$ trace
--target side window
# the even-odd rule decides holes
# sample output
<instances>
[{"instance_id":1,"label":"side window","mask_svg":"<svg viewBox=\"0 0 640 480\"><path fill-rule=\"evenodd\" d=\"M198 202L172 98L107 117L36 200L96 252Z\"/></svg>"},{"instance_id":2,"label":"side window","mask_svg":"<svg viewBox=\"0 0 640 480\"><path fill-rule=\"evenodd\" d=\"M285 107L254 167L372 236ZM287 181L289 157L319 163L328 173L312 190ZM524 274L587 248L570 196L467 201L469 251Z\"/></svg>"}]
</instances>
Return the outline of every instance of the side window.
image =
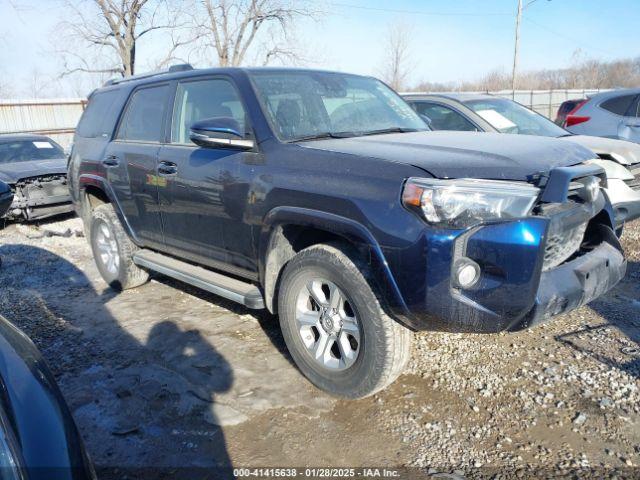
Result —
<instances>
[{"instance_id":1,"label":"side window","mask_svg":"<svg viewBox=\"0 0 640 480\"><path fill-rule=\"evenodd\" d=\"M621 116L625 116L629 110L636 97L635 95L623 95L608 99L604 101L600 104L600 107L610 112Z\"/></svg>"},{"instance_id":2,"label":"side window","mask_svg":"<svg viewBox=\"0 0 640 480\"><path fill-rule=\"evenodd\" d=\"M230 81L221 79L211 79L178 83L173 111L171 143L186 144L192 143L189 138L191 124L201 120L216 118L231 118L237 122L240 133L244 136L248 130L246 124L247 118L241 101L234 87Z\"/></svg>"},{"instance_id":3,"label":"side window","mask_svg":"<svg viewBox=\"0 0 640 480\"><path fill-rule=\"evenodd\" d=\"M119 112L120 102L117 101L120 94L116 89L112 91L100 92L92 95L86 108L79 122L77 130L78 135L86 138L109 137L113 131L117 118Z\"/></svg>"},{"instance_id":4,"label":"side window","mask_svg":"<svg viewBox=\"0 0 640 480\"><path fill-rule=\"evenodd\" d=\"M438 104L423 102L416 102L415 105L417 113L427 116L431 121L431 127L435 130L473 131L477 131L477 128L472 123L459 113L452 109Z\"/></svg>"},{"instance_id":5,"label":"side window","mask_svg":"<svg viewBox=\"0 0 640 480\"><path fill-rule=\"evenodd\" d=\"M163 122L169 91L169 85L162 85L153 87L140 89L134 92L128 104L122 121L119 128L117 138L125 140L148 142L161 142L163 135Z\"/></svg>"}]
</instances>

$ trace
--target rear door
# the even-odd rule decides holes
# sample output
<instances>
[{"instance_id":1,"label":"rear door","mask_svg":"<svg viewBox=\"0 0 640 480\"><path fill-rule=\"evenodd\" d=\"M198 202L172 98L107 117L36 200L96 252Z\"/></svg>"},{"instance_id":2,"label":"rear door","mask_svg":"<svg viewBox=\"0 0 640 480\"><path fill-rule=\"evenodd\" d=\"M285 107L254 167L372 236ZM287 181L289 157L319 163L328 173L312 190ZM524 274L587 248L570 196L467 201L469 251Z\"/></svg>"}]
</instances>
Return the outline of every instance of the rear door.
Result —
<instances>
[{"instance_id":1,"label":"rear door","mask_svg":"<svg viewBox=\"0 0 640 480\"><path fill-rule=\"evenodd\" d=\"M147 245L158 248L162 245L162 228L158 200L159 179L156 170L159 151L164 132L165 119L170 92L169 83L140 87L132 93L126 106L114 141L109 144L103 156L102 163L121 209L136 236Z\"/></svg>"},{"instance_id":2,"label":"rear door","mask_svg":"<svg viewBox=\"0 0 640 480\"><path fill-rule=\"evenodd\" d=\"M191 125L196 121L220 117L232 118L247 132L251 131L240 96L231 79L224 77L186 79L177 83L168 144L164 145L160 151L158 169L160 202L162 213L165 247L168 252L214 268L218 268L247 277L254 277L256 269L250 226L244 223L244 210L247 200L248 186L237 178L238 164L257 154L226 148L201 148L192 143L189 137Z\"/></svg>"},{"instance_id":3,"label":"rear door","mask_svg":"<svg viewBox=\"0 0 640 480\"><path fill-rule=\"evenodd\" d=\"M633 94L615 95L614 96L600 102L595 108L588 102L581 108L576 111L575 116L585 116L588 120L582 123L578 123L568 129L573 133L613 138L625 138L624 125L626 115L637 96Z\"/></svg>"},{"instance_id":4,"label":"rear door","mask_svg":"<svg viewBox=\"0 0 640 480\"><path fill-rule=\"evenodd\" d=\"M631 105L627 110L619 128L619 137L633 142L640 143L640 96L636 96Z\"/></svg>"}]
</instances>

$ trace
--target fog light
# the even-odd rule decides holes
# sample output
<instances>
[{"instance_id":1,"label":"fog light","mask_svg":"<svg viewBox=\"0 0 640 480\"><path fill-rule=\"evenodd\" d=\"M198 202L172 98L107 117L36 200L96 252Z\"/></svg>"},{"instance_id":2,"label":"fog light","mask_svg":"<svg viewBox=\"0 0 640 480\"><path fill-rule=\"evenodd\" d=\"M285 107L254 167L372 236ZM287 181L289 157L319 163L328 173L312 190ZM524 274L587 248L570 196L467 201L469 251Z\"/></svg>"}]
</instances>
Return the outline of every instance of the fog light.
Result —
<instances>
[{"instance_id":1,"label":"fog light","mask_svg":"<svg viewBox=\"0 0 640 480\"><path fill-rule=\"evenodd\" d=\"M480 277L480 268L478 264L469 258L462 258L456 262L454 270L454 281L457 286L461 288L469 288L476 284Z\"/></svg>"}]
</instances>

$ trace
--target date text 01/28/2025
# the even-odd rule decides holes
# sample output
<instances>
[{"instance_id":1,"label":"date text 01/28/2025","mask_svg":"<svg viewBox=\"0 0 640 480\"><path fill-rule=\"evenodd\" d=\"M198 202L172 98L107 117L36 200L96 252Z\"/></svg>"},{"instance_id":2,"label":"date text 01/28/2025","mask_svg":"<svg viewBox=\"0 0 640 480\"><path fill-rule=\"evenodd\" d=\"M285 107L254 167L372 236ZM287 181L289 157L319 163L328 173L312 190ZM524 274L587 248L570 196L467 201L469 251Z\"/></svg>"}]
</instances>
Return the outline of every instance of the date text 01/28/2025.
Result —
<instances>
[{"instance_id":1,"label":"date text 01/28/2025","mask_svg":"<svg viewBox=\"0 0 640 480\"><path fill-rule=\"evenodd\" d=\"M253 478L304 478L308 479L323 478L399 478L401 470L390 468L306 468L302 469L294 468L234 468L233 475L238 478L246 477Z\"/></svg>"}]
</instances>

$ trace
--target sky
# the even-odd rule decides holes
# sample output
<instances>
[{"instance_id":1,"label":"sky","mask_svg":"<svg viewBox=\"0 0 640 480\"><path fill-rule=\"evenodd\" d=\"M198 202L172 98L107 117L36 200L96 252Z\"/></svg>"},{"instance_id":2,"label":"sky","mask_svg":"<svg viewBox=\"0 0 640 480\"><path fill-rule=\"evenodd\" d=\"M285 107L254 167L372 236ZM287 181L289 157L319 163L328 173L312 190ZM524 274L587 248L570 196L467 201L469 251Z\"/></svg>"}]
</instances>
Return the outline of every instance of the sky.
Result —
<instances>
[{"instance_id":1,"label":"sky","mask_svg":"<svg viewBox=\"0 0 640 480\"><path fill-rule=\"evenodd\" d=\"M410 57L411 73L409 82L415 84L421 81L446 82L478 79L492 70L510 71L513 58L516 0L320 0L326 13L319 21L306 21L297 27L296 37L311 66L379 76L383 63L386 31L390 22L400 22L411 29ZM550 69L569 66L578 52L581 57L608 60L640 56L640 0L536 0L525 8L521 27L520 70ZM30 97L37 91L39 95L72 96L83 94L84 83L71 79L57 80L60 70L60 63L51 42L57 25L68 15L56 0L0 0L0 86L16 97ZM162 42L158 36L150 35L139 48L141 70L145 68L145 58L150 58L161 49Z\"/></svg>"}]
</instances>

